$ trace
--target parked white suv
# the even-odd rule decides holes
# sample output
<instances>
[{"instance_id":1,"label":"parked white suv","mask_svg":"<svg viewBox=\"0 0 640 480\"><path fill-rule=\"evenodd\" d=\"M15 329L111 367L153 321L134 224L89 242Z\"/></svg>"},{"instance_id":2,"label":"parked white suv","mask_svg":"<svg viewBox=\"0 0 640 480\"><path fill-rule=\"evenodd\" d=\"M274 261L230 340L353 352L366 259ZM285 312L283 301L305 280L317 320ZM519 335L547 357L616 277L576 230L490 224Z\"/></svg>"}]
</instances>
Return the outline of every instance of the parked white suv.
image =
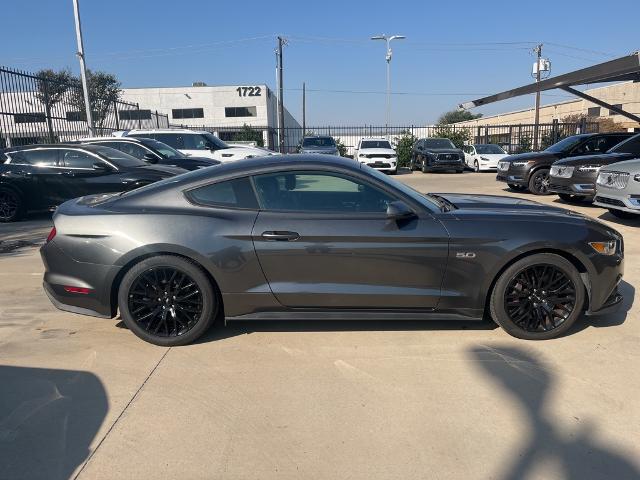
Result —
<instances>
[{"instance_id":1,"label":"parked white suv","mask_svg":"<svg viewBox=\"0 0 640 480\"><path fill-rule=\"evenodd\" d=\"M358 143L354 153L354 159L369 166L378 170L392 174L397 173L397 155L388 140L381 138L362 138Z\"/></svg>"},{"instance_id":2,"label":"parked white suv","mask_svg":"<svg viewBox=\"0 0 640 480\"><path fill-rule=\"evenodd\" d=\"M136 129L114 134L120 136L152 138L170 146L189 156L206 157L221 161L222 162L271 155L276 155L276 153L262 147L240 146L228 145L210 132L185 129Z\"/></svg>"},{"instance_id":3,"label":"parked white suv","mask_svg":"<svg viewBox=\"0 0 640 480\"><path fill-rule=\"evenodd\" d=\"M599 206L609 209L610 213L620 218L627 219L640 219L640 159L635 159L614 163L600 169L596 183L596 193L593 204Z\"/></svg>"}]
</instances>

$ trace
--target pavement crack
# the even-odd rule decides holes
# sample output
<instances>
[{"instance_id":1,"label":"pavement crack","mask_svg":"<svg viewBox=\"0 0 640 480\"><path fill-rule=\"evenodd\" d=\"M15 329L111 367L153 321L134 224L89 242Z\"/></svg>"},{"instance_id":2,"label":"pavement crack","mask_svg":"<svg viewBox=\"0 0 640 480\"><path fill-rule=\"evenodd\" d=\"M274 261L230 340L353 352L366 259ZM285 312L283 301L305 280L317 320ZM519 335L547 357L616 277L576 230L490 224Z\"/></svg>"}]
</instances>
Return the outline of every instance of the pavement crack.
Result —
<instances>
[{"instance_id":1,"label":"pavement crack","mask_svg":"<svg viewBox=\"0 0 640 480\"><path fill-rule=\"evenodd\" d=\"M105 440L107 438L128 409L135 400L151 377L157 369L172 348L170 346L164 353L152 369L139 387L109 428L96 447L89 455L78 472L72 479L75 480L79 478L83 471L97 451L98 451Z\"/></svg>"}]
</instances>

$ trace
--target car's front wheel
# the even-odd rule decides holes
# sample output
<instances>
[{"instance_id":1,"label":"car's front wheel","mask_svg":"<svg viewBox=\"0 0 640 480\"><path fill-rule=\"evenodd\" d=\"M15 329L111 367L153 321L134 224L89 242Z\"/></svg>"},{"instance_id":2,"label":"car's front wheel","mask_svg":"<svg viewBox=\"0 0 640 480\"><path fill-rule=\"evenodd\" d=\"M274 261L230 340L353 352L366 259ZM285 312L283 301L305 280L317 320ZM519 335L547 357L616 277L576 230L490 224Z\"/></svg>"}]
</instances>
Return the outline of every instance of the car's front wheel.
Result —
<instances>
[{"instance_id":1,"label":"car's front wheel","mask_svg":"<svg viewBox=\"0 0 640 480\"><path fill-rule=\"evenodd\" d=\"M137 336L150 343L163 346L175 346L191 343L208 330L220 310L220 301L215 289L202 269L190 261L183 258L169 255L164 255L145 259L131 268L124 276L119 289L118 304L121 316L127 327Z\"/></svg>"},{"instance_id":2,"label":"car's front wheel","mask_svg":"<svg viewBox=\"0 0 640 480\"><path fill-rule=\"evenodd\" d=\"M24 210L22 199L17 192L10 188L4 187L0 187L0 222L12 222L20 219Z\"/></svg>"},{"instance_id":3,"label":"car's front wheel","mask_svg":"<svg viewBox=\"0 0 640 480\"><path fill-rule=\"evenodd\" d=\"M480 172L480 168L479 163L476 159L474 162L474 170L477 174L478 173Z\"/></svg>"},{"instance_id":4,"label":"car's front wheel","mask_svg":"<svg viewBox=\"0 0 640 480\"><path fill-rule=\"evenodd\" d=\"M616 209L609 209L610 213L618 218L623 219L640 219L640 214L638 214Z\"/></svg>"},{"instance_id":5,"label":"car's front wheel","mask_svg":"<svg viewBox=\"0 0 640 480\"><path fill-rule=\"evenodd\" d=\"M548 253L532 254L517 261L506 269L497 280L491 294L489 307L492 318L508 333L514 337L531 340L538 340L554 338L566 332L580 316L585 299L585 289L578 271L574 265L562 256Z\"/></svg>"},{"instance_id":6,"label":"car's front wheel","mask_svg":"<svg viewBox=\"0 0 640 480\"><path fill-rule=\"evenodd\" d=\"M422 173L428 173L428 165L426 160L424 159L423 158L421 165L421 169Z\"/></svg>"},{"instance_id":7,"label":"car's front wheel","mask_svg":"<svg viewBox=\"0 0 640 480\"><path fill-rule=\"evenodd\" d=\"M535 172L531 177L529 181L529 191L536 195L549 195L549 169L540 169Z\"/></svg>"}]
</instances>

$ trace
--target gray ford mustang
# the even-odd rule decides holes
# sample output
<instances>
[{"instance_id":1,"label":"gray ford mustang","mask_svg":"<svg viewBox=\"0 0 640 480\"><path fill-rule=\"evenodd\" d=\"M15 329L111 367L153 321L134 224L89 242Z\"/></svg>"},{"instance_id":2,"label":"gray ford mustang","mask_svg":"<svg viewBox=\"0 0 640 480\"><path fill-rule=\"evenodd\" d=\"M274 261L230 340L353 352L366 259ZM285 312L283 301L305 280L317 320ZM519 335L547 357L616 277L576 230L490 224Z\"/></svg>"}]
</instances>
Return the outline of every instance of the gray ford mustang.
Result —
<instances>
[{"instance_id":1,"label":"gray ford mustang","mask_svg":"<svg viewBox=\"0 0 640 480\"><path fill-rule=\"evenodd\" d=\"M41 251L45 266L44 289L56 307L73 313L112 318L119 312L129 329L141 338L156 345L182 345L196 340L217 319L480 319L489 316L513 336L528 339L548 339L566 332L579 316L611 308L621 300L617 287L623 275L623 236L602 223L573 212L521 199L495 196L450 194L421 194L403 184L357 162L326 155L289 155L243 160L180 175L126 193L88 196L63 203L54 214L54 227Z\"/></svg>"}]
</instances>

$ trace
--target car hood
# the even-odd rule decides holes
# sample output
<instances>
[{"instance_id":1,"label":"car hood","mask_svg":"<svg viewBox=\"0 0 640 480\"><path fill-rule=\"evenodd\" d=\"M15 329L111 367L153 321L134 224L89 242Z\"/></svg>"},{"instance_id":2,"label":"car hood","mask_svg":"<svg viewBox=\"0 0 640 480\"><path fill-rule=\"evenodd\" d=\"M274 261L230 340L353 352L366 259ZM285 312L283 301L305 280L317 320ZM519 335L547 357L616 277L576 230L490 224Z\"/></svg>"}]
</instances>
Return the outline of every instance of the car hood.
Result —
<instances>
[{"instance_id":1,"label":"car hood","mask_svg":"<svg viewBox=\"0 0 640 480\"><path fill-rule=\"evenodd\" d=\"M510 156L507 154L477 154L478 157L484 158L492 160L500 160L504 158Z\"/></svg>"},{"instance_id":2,"label":"car hood","mask_svg":"<svg viewBox=\"0 0 640 480\"><path fill-rule=\"evenodd\" d=\"M437 154L446 153L454 153L459 154L463 153L461 149L441 148L443 149L435 148L426 148L425 150L428 152Z\"/></svg>"},{"instance_id":3,"label":"car hood","mask_svg":"<svg viewBox=\"0 0 640 480\"><path fill-rule=\"evenodd\" d=\"M337 146L312 146L308 147L303 147L299 150L303 153L319 153L334 152L338 150Z\"/></svg>"},{"instance_id":4,"label":"car hood","mask_svg":"<svg viewBox=\"0 0 640 480\"><path fill-rule=\"evenodd\" d=\"M553 165L571 166L594 165L606 165L634 158L634 154L624 153L601 153L603 154L598 154L564 159L556 161Z\"/></svg>"},{"instance_id":5,"label":"car hood","mask_svg":"<svg viewBox=\"0 0 640 480\"><path fill-rule=\"evenodd\" d=\"M370 148L366 149L363 149L359 150L358 154L374 155L378 154L379 155L394 155L396 154L395 150L391 149L383 148Z\"/></svg>"},{"instance_id":6,"label":"car hood","mask_svg":"<svg viewBox=\"0 0 640 480\"><path fill-rule=\"evenodd\" d=\"M512 155L508 156L505 160L510 162L519 161L544 161L553 162L564 157L554 153L543 151L540 152L531 152Z\"/></svg>"},{"instance_id":7,"label":"car hood","mask_svg":"<svg viewBox=\"0 0 640 480\"><path fill-rule=\"evenodd\" d=\"M607 166L606 169L602 169L601 171L609 171L624 172L628 173L632 175L640 174L640 159L636 158L635 159L614 163Z\"/></svg>"},{"instance_id":8,"label":"car hood","mask_svg":"<svg viewBox=\"0 0 640 480\"><path fill-rule=\"evenodd\" d=\"M136 167L131 167L126 169L127 172L130 173L153 175L158 176L163 178L176 175L179 175L186 172L187 170L177 167L167 165L153 164L148 165L144 165Z\"/></svg>"}]
</instances>

